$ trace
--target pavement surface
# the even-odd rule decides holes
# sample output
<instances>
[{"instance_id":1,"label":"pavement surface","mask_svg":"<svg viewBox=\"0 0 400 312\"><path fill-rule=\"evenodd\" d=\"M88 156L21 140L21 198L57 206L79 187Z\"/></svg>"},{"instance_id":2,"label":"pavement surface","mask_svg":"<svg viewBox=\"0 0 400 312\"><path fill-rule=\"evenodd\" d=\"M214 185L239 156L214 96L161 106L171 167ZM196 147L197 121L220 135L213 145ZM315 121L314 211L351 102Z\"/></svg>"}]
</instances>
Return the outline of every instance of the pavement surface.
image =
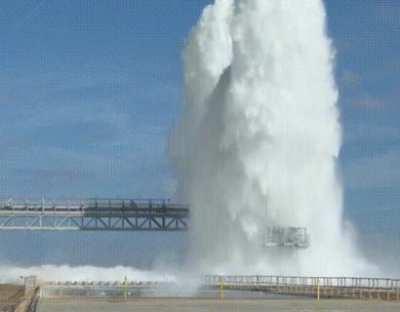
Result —
<instances>
[{"instance_id":1,"label":"pavement surface","mask_svg":"<svg viewBox=\"0 0 400 312\"><path fill-rule=\"evenodd\" d=\"M186 298L139 298L126 301L121 300L91 299L42 299L39 304L37 312L76 312L80 311L91 312L105 311L120 312L131 311L148 312L152 311L165 312L207 312L205 311L232 312L238 311L251 312L271 311L278 312L309 312L313 311L326 312L343 312L347 311L380 312L396 312L400 311L400 303L396 302L348 300L325 299L318 302L312 299L300 299L296 298L290 299L226 299L222 300L216 299Z\"/></svg>"},{"instance_id":2,"label":"pavement surface","mask_svg":"<svg viewBox=\"0 0 400 312\"><path fill-rule=\"evenodd\" d=\"M24 287L22 286L4 284L0 284L0 312L9 312L14 311L17 305L22 301L24 294Z\"/></svg>"}]
</instances>

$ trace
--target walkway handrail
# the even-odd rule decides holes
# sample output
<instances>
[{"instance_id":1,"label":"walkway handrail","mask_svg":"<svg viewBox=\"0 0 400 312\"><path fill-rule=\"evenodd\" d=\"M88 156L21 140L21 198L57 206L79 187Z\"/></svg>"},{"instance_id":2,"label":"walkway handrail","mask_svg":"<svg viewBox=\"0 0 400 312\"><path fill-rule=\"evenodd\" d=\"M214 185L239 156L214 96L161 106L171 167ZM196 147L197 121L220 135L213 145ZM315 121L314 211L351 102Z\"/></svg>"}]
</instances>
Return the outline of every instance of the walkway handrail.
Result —
<instances>
[{"instance_id":1,"label":"walkway handrail","mask_svg":"<svg viewBox=\"0 0 400 312\"><path fill-rule=\"evenodd\" d=\"M0 199L0 211L18 210L19 211L29 210L33 211L58 210L82 210L105 209L173 209L188 210L188 206L183 204L175 203L168 199L161 199L157 198L153 199L119 199L100 198L78 199L60 199L56 200L50 199L11 198L4 199Z\"/></svg>"},{"instance_id":2,"label":"walkway handrail","mask_svg":"<svg viewBox=\"0 0 400 312\"><path fill-rule=\"evenodd\" d=\"M338 277L316 276L291 276L269 275L243 275L239 276L231 275L205 275L203 279L204 284L211 286L216 286L222 283L227 286L281 286L324 287L339 287L344 288L348 287L355 288L392 289L400 289L400 279L363 277Z\"/></svg>"}]
</instances>

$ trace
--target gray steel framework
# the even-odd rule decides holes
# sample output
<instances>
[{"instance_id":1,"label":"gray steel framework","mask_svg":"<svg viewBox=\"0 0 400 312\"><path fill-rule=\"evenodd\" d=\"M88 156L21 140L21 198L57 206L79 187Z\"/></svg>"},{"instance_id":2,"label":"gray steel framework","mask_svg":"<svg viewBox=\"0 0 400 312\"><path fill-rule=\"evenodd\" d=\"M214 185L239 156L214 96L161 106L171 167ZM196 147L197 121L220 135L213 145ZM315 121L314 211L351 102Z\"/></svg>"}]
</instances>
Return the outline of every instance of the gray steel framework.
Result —
<instances>
[{"instance_id":1,"label":"gray steel framework","mask_svg":"<svg viewBox=\"0 0 400 312\"><path fill-rule=\"evenodd\" d=\"M172 203L168 200L156 199L100 199L55 201L43 200L17 200L9 199L0 201L0 230L70 230L93 231L186 231L188 227L189 209L184 205Z\"/></svg>"},{"instance_id":2,"label":"gray steel framework","mask_svg":"<svg viewBox=\"0 0 400 312\"><path fill-rule=\"evenodd\" d=\"M220 297L222 300L224 290L255 291L284 295L301 296L320 298L340 298L392 300L400 301L400 279L362 277L292 276L266 276L262 275L250 276L229 276L207 275L198 280L198 285L202 285L205 290L210 288L219 290ZM143 288L155 289L159 288L172 289L177 286L174 282L164 281L143 282L126 280L124 281L115 281L57 282L57 281L45 283L40 285L41 297L49 298L60 297L76 297L121 296L129 291L134 296Z\"/></svg>"},{"instance_id":3,"label":"gray steel framework","mask_svg":"<svg viewBox=\"0 0 400 312\"><path fill-rule=\"evenodd\" d=\"M205 275L203 278L203 284L209 286L220 286L222 283L225 287L232 286L241 286L245 287L262 286L308 286L313 287L317 286L324 287L353 288L358 287L362 288L381 289L396 289L400 290L400 279L386 278L360 277L341 277L319 276L293 276L271 275Z\"/></svg>"}]
</instances>

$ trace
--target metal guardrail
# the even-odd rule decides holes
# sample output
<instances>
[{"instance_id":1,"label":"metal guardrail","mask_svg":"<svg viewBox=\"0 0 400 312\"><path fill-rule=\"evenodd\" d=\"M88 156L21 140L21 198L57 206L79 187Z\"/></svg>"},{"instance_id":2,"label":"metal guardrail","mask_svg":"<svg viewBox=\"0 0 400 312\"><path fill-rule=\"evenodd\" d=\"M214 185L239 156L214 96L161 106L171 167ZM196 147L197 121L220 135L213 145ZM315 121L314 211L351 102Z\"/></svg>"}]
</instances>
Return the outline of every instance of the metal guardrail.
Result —
<instances>
[{"instance_id":1,"label":"metal guardrail","mask_svg":"<svg viewBox=\"0 0 400 312\"><path fill-rule=\"evenodd\" d=\"M103 199L105 198L97 199L69 199L63 200L41 199L16 199L11 198L7 199L0 199L0 210L23 211L63 211L67 210L72 211L82 211L100 209L106 210L109 209L123 209L127 210L132 209L187 209L187 205L179 204L171 202L169 199Z\"/></svg>"},{"instance_id":2,"label":"metal guardrail","mask_svg":"<svg viewBox=\"0 0 400 312\"><path fill-rule=\"evenodd\" d=\"M111 297L115 298L122 297L128 298L129 297L138 297L144 292L154 291L155 290L164 287L171 287L172 284L167 282L127 282L116 281L114 282L61 282L45 283L40 286L40 297L45 298L57 298L80 297Z\"/></svg>"},{"instance_id":3,"label":"metal guardrail","mask_svg":"<svg viewBox=\"0 0 400 312\"><path fill-rule=\"evenodd\" d=\"M3 199L0 203L0 230L74 230L97 231L186 231L188 227L189 210L187 206L162 199L99 199L71 200Z\"/></svg>"},{"instance_id":4,"label":"metal guardrail","mask_svg":"<svg viewBox=\"0 0 400 312\"><path fill-rule=\"evenodd\" d=\"M233 276L205 275L197 282L201 289L217 289L220 299L224 299L224 289L235 290L258 291L276 294L309 297L318 299L322 298L342 298L365 299L395 300L400 301L400 279L360 277L324 277L256 275L248 276ZM124 282L119 281L111 282L49 282L41 285L41 296L48 298L81 296L86 297L127 295L128 293L134 296L140 296L140 290L162 289L164 287L172 290L176 285L176 281L152 281L147 282L129 281L125 280Z\"/></svg>"},{"instance_id":5,"label":"metal guardrail","mask_svg":"<svg viewBox=\"0 0 400 312\"><path fill-rule=\"evenodd\" d=\"M204 286L218 286L222 284L235 286L297 286L316 287L314 286L327 287L354 288L360 287L362 288L385 289L400 289L400 279L361 277L335 277L291 276L259 275L249 275L244 276L234 275L206 275L201 278L201 284ZM50 286L80 286L84 287L109 286L121 287L125 285L138 286L148 286L153 287L165 284L171 284L167 281L116 281L112 282L108 281L78 281L60 282L55 281L51 282L47 282L43 285Z\"/></svg>"},{"instance_id":6,"label":"metal guardrail","mask_svg":"<svg viewBox=\"0 0 400 312\"><path fill-rule=\"evenodd\" d=\"M222 283L226 286L232 285L233 286L295 286L318 287L358 288L385 289L400 289L400 279L380 278L358 277L325 277L285 276L266 276L262 275L246 276L229 276L205 275L203 280L205 285L212 286L217 286Z\"/></svg>"},{"instance_id":7,"label":"metal guardrail","mask_svg":"<svg viewBox=\"0 0 400 312\"><path fill-rule=\"evenodd\" d=\"M204 276L204 284L210 287L220 289L220 297L223 298L223 289L259 291L276 294L298 296L314 297L318 300L321 298L342 298L365 299L392 300L400 301L400 279L359 277L328 277L284 276L209 276Z\"/></svg>"},{"instance_id":8,"label":"metal guardrail","mask_svg":"<svg viewBox=\"0 0 400 312\"><path fill-rule=\"evenodd\" d=\"M128 282L120 281L70 281L64 282L50 281L41 284L41 287L114 287L118 288L127 286L144 287L158 287L165 284L169 286L170 282L158 281L126 281Z\"/></svg>"}]
</instances>

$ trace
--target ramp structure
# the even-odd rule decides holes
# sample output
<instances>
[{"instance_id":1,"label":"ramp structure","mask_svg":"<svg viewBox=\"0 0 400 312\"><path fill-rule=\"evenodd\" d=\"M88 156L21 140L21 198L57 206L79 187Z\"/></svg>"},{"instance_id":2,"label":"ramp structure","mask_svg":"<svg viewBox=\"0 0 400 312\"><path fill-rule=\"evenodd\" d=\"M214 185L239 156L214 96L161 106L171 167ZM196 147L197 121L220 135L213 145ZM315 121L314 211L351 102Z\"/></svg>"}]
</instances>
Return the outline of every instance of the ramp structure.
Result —
<instances>
[{"instance_id":1,"label":"ramp structure","mask_svg":"<svg viewBox=\"0 0 400 312\"><path fill-rule=\"evenodd\" d=\"M189 210L187 206L170 202L164 199L97 199L75 200L22 200L8 199L0 201L0 230L70 230L93 231L186 231L188 227Z\"/></svg>"}]
</instances>

